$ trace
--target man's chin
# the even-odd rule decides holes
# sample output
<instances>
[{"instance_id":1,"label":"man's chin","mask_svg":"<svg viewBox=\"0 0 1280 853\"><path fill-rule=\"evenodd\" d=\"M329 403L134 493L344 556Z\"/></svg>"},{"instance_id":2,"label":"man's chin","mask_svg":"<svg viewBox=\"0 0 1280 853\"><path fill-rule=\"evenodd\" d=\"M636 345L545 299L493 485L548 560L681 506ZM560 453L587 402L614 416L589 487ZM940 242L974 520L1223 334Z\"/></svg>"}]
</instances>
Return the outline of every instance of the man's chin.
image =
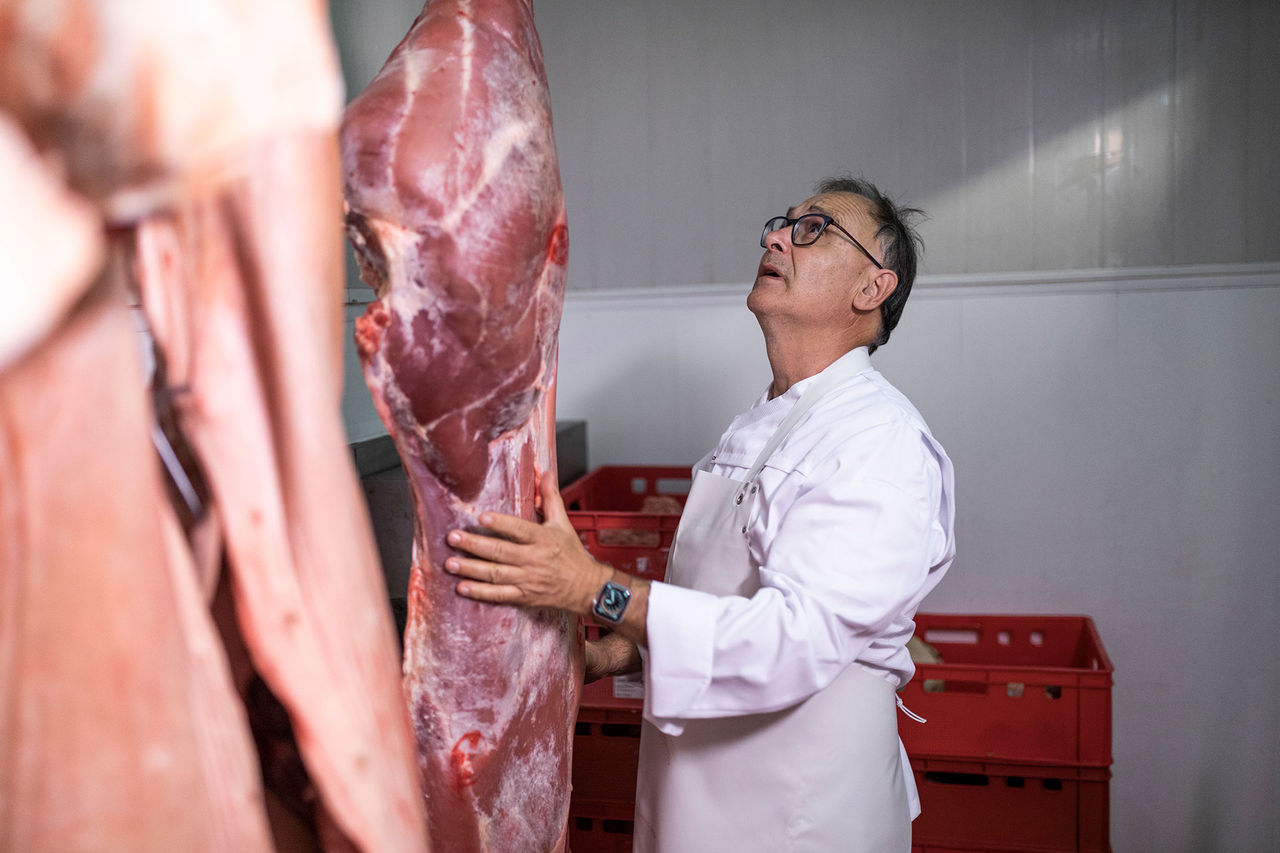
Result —
<instances>
[{"instance_id":1,"label":"man's chin","mask_svg":"<svg viewBox=\"0 0 1280 853\"><path fill-rule=\"evenodd\" d=\"M763 310L775 295L781 293L783 288L782 280L778 277L762 277L756 279L747 297L746 303L749 310L758 313Z\"/></svg>"}]
</instances>

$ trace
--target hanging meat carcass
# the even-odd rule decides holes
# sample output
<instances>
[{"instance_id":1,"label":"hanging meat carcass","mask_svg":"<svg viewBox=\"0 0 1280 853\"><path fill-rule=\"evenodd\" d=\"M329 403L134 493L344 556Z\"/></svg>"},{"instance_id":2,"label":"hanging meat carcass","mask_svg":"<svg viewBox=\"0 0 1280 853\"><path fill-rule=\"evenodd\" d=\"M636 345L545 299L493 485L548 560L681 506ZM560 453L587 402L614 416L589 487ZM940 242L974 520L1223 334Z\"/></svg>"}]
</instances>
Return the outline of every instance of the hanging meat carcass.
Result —
<instances>
[{"instance_id":1,"label":"hanging meat carcass","mask_svg":"<svg viewBox=\"0 0 1280 853\"><path fill-rule=\"evenodd\" d=\"M8 762L0 763L0 847L27 849L263 849L267 844L258 769L234 761L249 738L225 652L217 642L190 548L161 495L159 470L149 444L143 377L123 300L123 281L137 278L168 389L177 435L203 474L228 557L238 630L261 680L286 709L316 797L321 843L336 849L425 851L426 826L386 595L340 421L342 267L336 130L341 89L323 4L312 0L229 0L179 4L161 0L0 0L0 104L107 218L120 250L99 287L45 344L4 372L3 524L0 669ZM32 593L31 571L59 579L57 604ZM29 655L55 663L47 685L32 675ZM28 413L58 422L42 439ZM78 572L96 576L76 595ZM92 385L75 403L55 401ZM91 752L119 759L94 763Z\"/></svg>"},{"instance_id":2,"label":"hanging meat carcass","mask_svg":"<svg viewBox=\"0 0 1280 853\"><path fill-rule=\"evenodd\" d=\"M567 230L541 50L529 1L429 2L369 87L346 108L341 134L348 228L365 280L379 296L357 323L357 344L374 401L408 472L416 509L404 670L433 839L457 851L555 850L564 847L568 806L570 754L583 656L576 620L557 613L483 605L460 598L441 566L450 551L443 539L452 528L472 526L483 509L534 518L538 474L554 468L554 399L557 341L567 260Z\"/></svg>"},{"instance_id":3,"label":"hanging meat carcass","mask_svg":"<svg viewBox=\"0 0 1280 853\"><path fill-rule=\"evenodd\" d=\"M211 849L266 850L269 844L258 773L248 731L174 517L162 498L158 463L149 439L138 342L118 282L96 279L104 248L98 218L89 205L68 193L10 121L0 115L0 243L7 319L0 335L0 560L0 792L0 849L31 851Z\"/></svg>"},{"instance_id":4,"label":"hanging meat carcass","mask_svg":"<svg viewBox=\"0 0 1280 853\"><path fill-rule=\"evenodd\" d=\"M0 335L0 715L0 850L214 849L267 850L269 845L260 784L248 732L174 516L163 499L157 459L150 442L138 342L118 281L98 276L104 248L100 222L90 204L69 194L11 121L0 115L0 235L6 316Z\"/></svg>"}]
</instances>

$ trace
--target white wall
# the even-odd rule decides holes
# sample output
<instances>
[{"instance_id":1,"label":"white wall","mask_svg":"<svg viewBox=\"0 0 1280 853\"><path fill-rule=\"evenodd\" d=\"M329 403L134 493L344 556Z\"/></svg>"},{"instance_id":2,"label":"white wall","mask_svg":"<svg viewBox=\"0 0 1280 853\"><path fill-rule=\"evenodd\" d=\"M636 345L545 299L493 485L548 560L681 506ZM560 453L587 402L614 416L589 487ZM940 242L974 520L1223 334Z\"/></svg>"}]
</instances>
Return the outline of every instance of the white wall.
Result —
<instances>
[{"instance_id":1,"label":"white wall","mask_svg":"<svg viewBox=\"0 0 1280 853\"><path fill-rule=\"evenodd\" d=\"M753 247L765 218L804 198L818 177L837 170L859 171L931 214L925 229L928 273L1072 269L1273 260L1280 256L1280 176L1273 150L1280 93L1280 5L1274 2L1161 0L978 0L974 2L803 0L781 4L765 0L536 0L537 19L546 57L571 228L570 288L644 288L748 280L754 273Z\"/></svg>"},{"instance_id":2,"label":"white wall","mask_svg":"<svg viewBox=\"0 0 1280 853\"><path fill-rule=\"evenodd\" d=\"M872 358L878 369L912 398L952 457L957 471L958 555L952 571L924 605L935 612L1090 614L1115 665L1112 836L1115 851L1256 851L1276 849L1280 738L1280 670L1274 654L1280 579L1280 264L1030 275L931 277L920 282L893 340ZM590 464L691 464L707 450L732 415L749 404L769 380L758 329L743 304L747 285L651 294L645 291L570 295L562 328L559 412L589 422Z\"/></svg>"},{"instance_id":3,"label":"white wall","mask_svg":"<svg viewBox=\"0 0 1280 853\"><path fill-rule=\"evenodd\" d=\"M1280 4L1267 0L978 0L963 3L932 0L800 0L783 5L765 0L535 0L536 19L545 53L571 231L570 290L665 287L745 281L754 273L753 247L765 218L804 198L816 180L835 171L863 172L892 193L928 211L926 272L959 273L1267 261L1280 256L1280 171L1271 141L1280 135ZM414 0L333 0L332 12L350 94L366 86L422 5Z\"/></svg>"},{"instance_id":4,"label":"white wall","mask_svg":"<svg viewBox=\"0 0 1280 853\"><path fill-rule=\"evenodd\" d=\"M1116 851L1280 850L1280 673L1273 652L1280 598L1280 164L1273 147L1280 128L1280 4L1270 0L973 0L969 2L806 0L783 4L758 0L536 0L571 228L570 287L561 340L560 417L589 420L590 463L692 463L768 379L757 328L742 303L758 257L757 238L763 220L806 196L817 177L839 170L861 172L929 214L923 276L893 339L874 361L916 402L956 461L961 549L952 574L925 605L934 611L1086 613L1094 617L1116 666L1112 840ZM333 0L333 17L352 94L368 81L419 10L415 0ZM352 440L381 433L352 356L344 408ZM353 280L349 320L365 296Z\"/></svg>"}]
</instances>

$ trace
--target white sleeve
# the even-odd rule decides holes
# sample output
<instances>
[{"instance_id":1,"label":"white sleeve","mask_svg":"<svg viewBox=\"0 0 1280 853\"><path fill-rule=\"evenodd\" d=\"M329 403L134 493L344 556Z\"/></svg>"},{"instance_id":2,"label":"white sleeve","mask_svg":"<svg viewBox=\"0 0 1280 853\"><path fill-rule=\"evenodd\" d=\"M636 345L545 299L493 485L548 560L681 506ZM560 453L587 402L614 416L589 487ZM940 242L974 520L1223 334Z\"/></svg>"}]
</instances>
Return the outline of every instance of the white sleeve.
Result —
<instances>
[{"instance_id":1,"label":"white sleeve","mask_svg":"<svg viewBox=\"0 0 1280 853\"><path fill-rule=\"evenodd\" d=\"M789 505L759 569L761 587L752 598L721 597L659 583L651 585L647 623L645 717L669 734L680 734L684 720L769 712L791 706L827 686L914 600L928 577L930 530L941 473L920 432L897 424L876 431L874 453L859 453L856 465L838 458L822 464Z\"/></svg>"}]
</instances>

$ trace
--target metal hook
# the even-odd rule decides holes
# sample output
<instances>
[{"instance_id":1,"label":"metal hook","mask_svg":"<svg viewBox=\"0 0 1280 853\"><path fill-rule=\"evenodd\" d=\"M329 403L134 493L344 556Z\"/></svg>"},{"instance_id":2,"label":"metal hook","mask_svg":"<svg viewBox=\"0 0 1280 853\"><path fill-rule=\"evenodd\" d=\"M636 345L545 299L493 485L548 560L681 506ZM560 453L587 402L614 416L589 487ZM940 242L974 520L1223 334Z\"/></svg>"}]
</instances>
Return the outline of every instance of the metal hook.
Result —
<instances>
[{"instance_id":1,"label":"metal hook","mask_svg":"<svg viewBox=\"0 0 1280 853\"><path fill-rule=\"evenodd\" d=\"M195 488L178 458L168 438L155 422L151 427L152 442L172 483L183 500L194 519L198 519L203 515L205 508L197 493Z\"/></svg>"}]
</instances>

